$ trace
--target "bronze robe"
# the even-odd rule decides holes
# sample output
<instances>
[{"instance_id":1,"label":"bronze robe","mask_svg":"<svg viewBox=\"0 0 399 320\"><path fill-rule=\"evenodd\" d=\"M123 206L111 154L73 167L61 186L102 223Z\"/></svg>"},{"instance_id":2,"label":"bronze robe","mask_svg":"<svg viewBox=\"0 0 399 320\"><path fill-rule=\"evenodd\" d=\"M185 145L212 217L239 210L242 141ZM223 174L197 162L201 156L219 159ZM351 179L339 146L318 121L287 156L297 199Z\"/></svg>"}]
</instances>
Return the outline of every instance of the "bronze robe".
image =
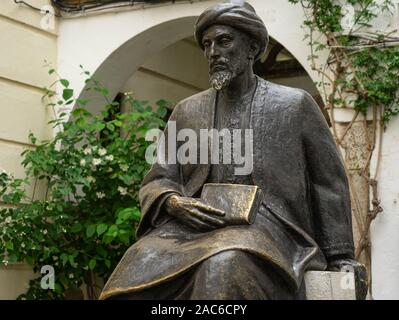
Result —
<instances>
[{"instance_id":1,"label":"bronze robe","mask_svg":"<svg viewBox=\"0 0 399 320\"><path fill-rule=\"evenodd\" d=\"M170 280L177 279L208 258L228 250L239 250L248 252L266 262L282 275L295 293L302 286L304 271L309 270L323 270L327 267L325 257L337 255L353 256L353 242L348 184L341 158L321 111L309 94L304 91L274 84L259 78L251 110L250 125L254 134L254 167L251 176L253 183L263 189L264 199L254 224L249 226L231 226L205 233L196 232L184 226L161 210L164 201L171 192L190 197L195 196L207 180L211 164L155 164L144 179L140 193L142 216L137 233L139 241L129 248L108 281L100 298L105 299L127 293L136 293L165 284ZM216 90L210 89L178 103L169 121L176 121L177 130L190 127L200 136L200 129L210 129L214 126ZM167 151L167 145L160 144L159 152ZM164 133L168 138L168 125Z\"/></svg>"}]
</instances>

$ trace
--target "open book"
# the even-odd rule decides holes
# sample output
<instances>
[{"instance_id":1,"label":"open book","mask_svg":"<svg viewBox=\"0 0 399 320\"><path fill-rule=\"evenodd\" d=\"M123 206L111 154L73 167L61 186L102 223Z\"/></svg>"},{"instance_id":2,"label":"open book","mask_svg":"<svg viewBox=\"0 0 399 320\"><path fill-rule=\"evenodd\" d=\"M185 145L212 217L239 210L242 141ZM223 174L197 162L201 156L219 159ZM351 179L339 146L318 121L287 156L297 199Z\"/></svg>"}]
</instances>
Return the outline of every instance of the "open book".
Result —
<instances>
[{"instance_id":1,"label":"open book","mask_svg":"<svg viewBox=\"0 0 399 320\"><path fill-rule=\"evenodd\" d=\"M262 200L261 190L259 187L251 185L227 184L218 184L210 183L204 185L201 194L201 199L206 203L217 209L222 210L227 214L224 218L227 223L236 225L239 224L252 224L254 220Z\"/></svg>"}]
</instances>

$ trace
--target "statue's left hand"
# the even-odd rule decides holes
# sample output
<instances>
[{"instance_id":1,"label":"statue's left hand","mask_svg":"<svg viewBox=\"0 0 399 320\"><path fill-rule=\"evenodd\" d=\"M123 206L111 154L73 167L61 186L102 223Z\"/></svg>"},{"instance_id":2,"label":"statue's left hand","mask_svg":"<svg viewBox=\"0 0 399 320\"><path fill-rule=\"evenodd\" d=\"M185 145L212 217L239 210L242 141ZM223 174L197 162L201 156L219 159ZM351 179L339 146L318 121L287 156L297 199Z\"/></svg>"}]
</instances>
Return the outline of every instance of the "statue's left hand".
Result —
<instances>
[{"instance_id":1,"label":"statue's left hand","mask_svg":"<svg viewBox=\"0 0 399 320\"><path fill-rule=\"evenodd\" d=\"M364 265L360 263L353 259L339 256L335 257L331 257L328 261L328 270L331 271L345 271L343 272L354 271L355 281L356 296L357 300L364 300L366 297L368 289L368 280L367 271Z\"/></svg>"}]
</instances>

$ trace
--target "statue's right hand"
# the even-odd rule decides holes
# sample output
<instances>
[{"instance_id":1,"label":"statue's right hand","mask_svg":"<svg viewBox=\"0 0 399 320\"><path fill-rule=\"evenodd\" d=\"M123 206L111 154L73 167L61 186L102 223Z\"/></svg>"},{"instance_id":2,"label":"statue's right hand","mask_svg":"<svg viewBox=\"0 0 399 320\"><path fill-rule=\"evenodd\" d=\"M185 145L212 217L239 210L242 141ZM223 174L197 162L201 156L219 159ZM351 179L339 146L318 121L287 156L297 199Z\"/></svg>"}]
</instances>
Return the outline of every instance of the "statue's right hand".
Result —
<instances>
[{"instance_id":1,"label":"statue's right hand","mask_svg":"<svg viewBox=\"0 0 399 320\"><path fill-rule=\"evenodd\" d=\"M226 215L224 212L208 205L196 199L187 197L183 197L173 194L166 199L165 206L168 214L178 219L187 225L199 231L210 231L215 229L224 227L226 224L222 218Z\"/></svg>"}]
</instances>

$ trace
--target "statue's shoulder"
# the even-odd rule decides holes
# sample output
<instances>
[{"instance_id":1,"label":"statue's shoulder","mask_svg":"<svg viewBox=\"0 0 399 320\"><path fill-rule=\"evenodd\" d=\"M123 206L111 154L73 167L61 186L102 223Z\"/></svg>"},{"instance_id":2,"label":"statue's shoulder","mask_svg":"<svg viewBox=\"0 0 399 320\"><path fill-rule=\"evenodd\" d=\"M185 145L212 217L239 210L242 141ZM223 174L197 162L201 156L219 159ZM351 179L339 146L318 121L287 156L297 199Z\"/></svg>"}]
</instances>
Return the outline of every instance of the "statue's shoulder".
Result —
<instances>
[{"instance_id":1,"label":"statue's shoulder","mask_svg":"<svg viewBox=\"0 0 399 320\"><path fill-rule=\"evenodd\" d=\"M305 91L299 88L295 88L282 85L278 84L262 79L262 82L266 89L265 93L269 99L276 103L284 105L288 107L290 106L294 107L300 105L306 97L311 95Z\"/></svg>"},{"instance_id":2,"label":"statue's shoulder","mask_svg":"<svg viewBox=\"0 0 399 320\"><path fill-rule=\"evenodd\" d=\"M186 98L177 103L171 115L170 120L182 120L186 122L190 119L196 119L204 117L207 113L211 111L216 95L216 91L213 89L209 89Z\"/></svg>"}]
</instances>

